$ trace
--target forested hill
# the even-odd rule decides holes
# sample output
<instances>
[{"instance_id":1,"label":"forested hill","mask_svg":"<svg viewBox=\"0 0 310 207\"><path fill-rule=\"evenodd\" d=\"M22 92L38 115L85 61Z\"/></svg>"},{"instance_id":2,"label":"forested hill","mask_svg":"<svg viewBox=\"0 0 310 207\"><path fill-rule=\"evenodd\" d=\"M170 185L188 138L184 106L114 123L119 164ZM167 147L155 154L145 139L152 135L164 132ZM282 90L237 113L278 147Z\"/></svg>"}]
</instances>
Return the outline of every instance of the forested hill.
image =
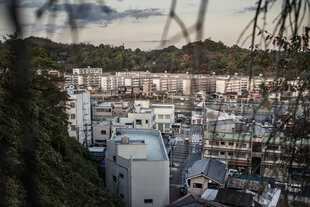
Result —
<instances>
[{"instance_id":1,"label":"forested hill","mask_svg":"<svg viewBox=\"0 0 310 207\"><path fill-rule=\"evenodd\" d=\"M5 42L0 44L0 153L0 206L20 207L27 206L110 206L123 206L121 199L109 193L104 187L103 179L97 166L92 160L90 152L73 138L69 136L67 129L68 123L65 103L68 99L66 93L59 91L55 84L60 79L38 75L37 71L43 69L54 69L55 60L44 50L40 48L30 48L23 40L17 39L17 35L11 35ZM51 42L45 45L58 45Z\"/></svg>"},{"instance_id":2,"label":"forested hill","mask_svg":"<svg viewBox=\"0 0 310 207\"><path fill-rule=\"evenodd\" d=\"M249 75L251 70L251 75L257 75L261 73L267 76L272 76L276 73L289 78L304 77L306 73L307 69L304 65L297 64L289 65L286 60L290 59L289 54L281 53L280 71L277 71L273 66L279 54L277 51L268 50L264 51L260 50L251 51L237 46L228 47L221 42L215 42L210 39L191 43L185 45L180 49L173 46L158 50L146 51L127 49L123 46L102 45L96 46L89 44L69 44L57 43L47 39L35 37L30 37L25 39L27 46L34 48L42 48L48 51L53 58L57 61L58 66L68 71L75 67L99 67L103 69L103 72L146 70L153 72L159 72L182 73L186 72L195 73L203 73L212 74L214 71L217 75L238 73L240 75ZM294 58L301 59L307 58L307 54L301 53L296 53ZM0 40L0 57L3 45Z\"/></svg>"},{"instance_id":3,"label":"forested hill","mask_svg":"<svg viewBox=\"0 0 310 207\"><path fill-rule=\"evenodd\" d=\"M188 44L179 49L174 46L170 46L161 50L143 51L139 49L134 50L126 49L122 46L101 45L97 46L86 44L65 44L52 42L51 40L34 37L30 37L25 40L33 47L42 47L51 52L55 55L57 60L67 69L74 67L85 67L87 66L103 68L103 72L130 70L148 70L152 72L175 72L210 73L215 72L218 74L231 74L237 72L240 74L245 74L249 68L249 64L243 59L249 54L249 50L241 48L237 46L230 47L226 46L221 42L215 42L209 39Z\"/></svg>"}]
</instances>

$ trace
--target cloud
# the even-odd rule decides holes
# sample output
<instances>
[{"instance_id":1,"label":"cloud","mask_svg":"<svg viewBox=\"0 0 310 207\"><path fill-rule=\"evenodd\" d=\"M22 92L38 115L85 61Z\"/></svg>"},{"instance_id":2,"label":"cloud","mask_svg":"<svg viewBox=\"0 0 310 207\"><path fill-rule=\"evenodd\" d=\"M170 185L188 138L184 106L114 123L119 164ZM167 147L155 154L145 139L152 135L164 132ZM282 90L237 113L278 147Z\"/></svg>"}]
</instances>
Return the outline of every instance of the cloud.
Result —
<instances>
[{"instance_id":1,"label":"cloud","mask_svg":"<svg viewBox=\"0 0 310 207\"><path fill-rule=\"evenodd\" d=\"M93 23L107 26L110 22L114 21L127 18L133 18L137 20L150 18L156 16L164 16L164 14L161 10L157 8L139 9L130 9L120 12L108 6L90 3L85 3L83 4L62 4L56 5L50 9L52 10L55 9L55 11L62 12L67 12L72 18L76 20L80 20L82 24Z\"/></svg>"},{"instance_id":2,"label":"cloud","mask_svg":"<svg viewBox=\"0 0 310 207\"><path fill-rule=\"evenodd\" d=\"M249 6L251 7L247 7L239 11L238 13L243 13L255 11L257 10L257 7L255 6ZM263 11L265 9L261 8L260 7L260 11Z\"/></svg>"},{"instance_id":3,"label":"cloud","mask_svg":"<svg viewBox=\"0 0 310 207\"><path fill-rule=\"evenodd\" d=\"M62 25L46 24L42 25L37 31L37 32L44 31L45 33L52 34L56 32L56 30L69 28L69 27Z\"/></svg>"}]
</instances>

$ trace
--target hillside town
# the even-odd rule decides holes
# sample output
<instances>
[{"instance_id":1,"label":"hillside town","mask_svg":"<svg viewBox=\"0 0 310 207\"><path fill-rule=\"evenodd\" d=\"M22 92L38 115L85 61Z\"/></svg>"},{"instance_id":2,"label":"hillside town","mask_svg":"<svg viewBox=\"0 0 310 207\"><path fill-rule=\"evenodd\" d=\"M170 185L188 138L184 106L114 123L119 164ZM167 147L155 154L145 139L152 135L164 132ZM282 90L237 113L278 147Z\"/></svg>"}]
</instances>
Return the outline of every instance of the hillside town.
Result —
<instances>
[{"instance_id":1,"label":"hillside town","mask_svg":"<svg viewBox=\"0 0 310 207\"><path fill-rule=\"evenodd\" d=\"M127 206L184 206L195 203L205 206L279 206L285 196L289 202L298 201L310 204L308 181L310 176L310 170L305 163L301 163L294 160L290 162L290 148L309 150L310 146L309 140L301 139L292 143L283 131L295 128L294 123L288 118L292 115L288 105L297 100L300 95L296 89L302 86L303 81L299 79L286 81L284 78L266 77L262 75L252 77L235 74L226 76L213 74L209 75L199 74L151 73L147 71L139 71L108 73L102 73L101 68L73 68L72 74L49 71L51 75L65 77L67 81L57 86L70 95L67 110L69 118L68 133L89 149L94 158L105 171L106 189L119 195ZM287 82L286 90L279 91L271 89L281 84ZM304 110L299 106L294 117L303 116ZM304 91L302 95L307 96L309 91ZM269 88L269 93L265 93L265 88Z\"/></svg>"}]
</instances>

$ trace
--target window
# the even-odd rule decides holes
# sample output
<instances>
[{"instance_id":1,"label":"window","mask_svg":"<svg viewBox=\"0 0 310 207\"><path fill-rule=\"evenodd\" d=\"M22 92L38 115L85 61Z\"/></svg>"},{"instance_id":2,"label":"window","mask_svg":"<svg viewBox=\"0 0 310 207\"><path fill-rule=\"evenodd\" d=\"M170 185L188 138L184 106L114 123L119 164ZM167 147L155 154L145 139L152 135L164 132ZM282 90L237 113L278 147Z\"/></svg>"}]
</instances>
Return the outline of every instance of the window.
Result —
<instances>
[{"instance_id":1,"label":"window","mask_svg":"<svg viewBox=\"0 0 310 207\"><path fill-rule=\"evenodd\" d=\"M158 124L158 130L163 131L163 124Z\"/></svg>"},{"instance_id":2,"label":"window","mask_svg":"<svg viewBox=\"0 0 310 207\"><path fill-rule=\"evenodd\" d=\"M219 155L219 151L215 150L213 150L212 152L211 150L211 155L216 156L217 156Z\"/></svg>"},{"instance_id":3,"label":"window","mask_svg":"<svg viewBox=\"0 0 310 207\"><path fill-rule=\"evenodd\" d=\"M233 146L234 144L234 142L229 142L229 146Z\"/></svg>"},{"instance_id":4,"label":"window","mask_svg":"<svg viewBox=\"0 0 310 207\"><path fill-rule=\"evenodd\" d=\"M71 125L71 131L75 131L76 130L76 126L75 125Z\"/></svg>"},{"instance_id":5,"label":"window","mask_svg":"<svg viewBox=\"0 0 310 207\"><path fill-rule=\"evenodd\" d=\"M200 183L193 183L193 188L202 188L202 184Z\"/></svg>"},{"instance_id":6,"label":"window","mask_svg":"<svg viewBox=\"0 0 310 207\"><path fill-rule=\"evenodd\" d=\"M209 145L219 146L219 142L217 141L209 141Z\"/></svg>"},{"instance_id":7,"label":"window","mask_svg":"<svg viewBox=\"0 0 310 207\"><path fill-rule=\"evenodd\" d=\"M75 114L71 114L71 119L75 119Z\"/></svg>"},{"instance_id":8,"label":"window","mask_svg":"<svg viewBox=\"0 0 310 207\"><path fill-rule=\"evenodd\" d=\"M246 148L247 145L242 143L236 143L236 147L241 148Z\"/></svg>"},{"instance_id":9,"label":"window","mask_svg":"<svg viewBox=\"0 0 310 207\"><path fill-rule=\"evenodd\" d=\"M221 151L220 154L220 155L224 156L225 154L226 153Z\"/></svg>"},{"instance_id":10,"label":"window","mask_svg":"<svg viewBox=\"0 0 310 207\"><path fill-rule=\"evenodd\" d=\"M113 161L116 161L116 156L113 156Z\"/></svg>"},{"instance_id":11,"label":"window","mask_svg":"<svg viewBox=\"0 0 310 207\"><path fill-rule=\"evenodd\" d=\"M75 108L75 102L70 102L70 106L71 108Z\"/></svg>"},{"instance_id":12,"label":"window","mask_svg":"<svg viewBox=\"0 0 310 207\"><path fill-rule=\"evenodd\" d=\"M122 178L124 178L124 175L121 173L119 173L119 177Z\"/></svg>"},{"instance_id":13,"label":"window","mask_svg":"<svg viewBox=\"0 0 310 207\"><path fill-rule=\"evenodd\" d=\"M124 199L124 195L122 194L120 194L120 196L123 200Z\"/></svg>"},{"instance_id":14,"label":"window","mask_svg":"<svg viewBox=\"0 0 310 207\"><path fill-rule=\"evenodd\" d=\"M144 199L144 203L153 203L153 199Z\"/></svg>"},{"instance_id":15,"label":"window","mask_svg":"<svg viewBox=\"0 0 310 207\"><path fill-rule=\"evenodd\" d=\"M268 145L267 148L267 150L277 150L280 148L276 145Z\"/></svg>"},{"instance_id":16,"label":"window","mask_svg":"<svg viewBox=\"0 0 310 207\"><path fill-rule=\"evenodd\" d=\"M106 130L101 130L101 134L104 135L106 135Z\"/></svg>"},{"instance_id":17,"label":"window","mask_svg":"<svg viewBox=\"0 0 310 207\"><path fill-rule=\"evenodd\" d=\"M233 152L228 152L228 156L233 156Z\"/></svg>"},{"instance_id":18,"label":"window","mask_svg":"<svg viewBox=\"0 0 310 207\"><path fill-rule=\"evenodd\" d=\"M246 158L246 153L240 153L238 154L237 152L237 157L240 158Z\"/></svg>"},{"instance_id":19,"label":"window","mask_svg":"<svg viewBox=\"0 0 310 207\"><path fill-rule=\"evenodd\" d=\"M148 124L148 120L145 120L145 123Z\"/></svg>"},{"instance_id":20,"label":"window","mask_svg":"<svg viewBox=\"0 0 310 207\"><path fill-rule=\"evenodd\" d=\"M137 119L136 121L136 125L142 125L142 120L141 119Z\"/></svg>"},{"instance_id":21,"label":"window","mask_svg":"<svg viewBox=\"0 0 310 207\"><path fill-rule=\"evenodd\" d=\"M170 124L165 124L165 129L170 129Z\"/></svg>"},{"instance_id":22,"label":"window","mask_svg":"<svg viewBox=\"0 0 310 207\"><path fill-rule=\"evenodd\" d=\"M163 115L158 115L158 119L163 119Z\"/></svg>"},{"instance_id":23,"label":"window","mask_svg":"<svg viewBox=\"0 0 310 207\"><path fill-rule=\"evenodd\" d=\"M113 175L113 181L116 182L117 178L116 180L116 176Z\"/></svg>"},{"instance_id":24,"label":"window","mask_svg":"<svg viewBox=\"0 0 310 207\"><path fill-rule=\"evenodd\" d=\"M165 119L170 119L170 115L165 115Z\"/></svg>"},{"instance_id":25,"label":"window","mask_svg":"<svg viewBox=\"0 0 310 207\"><path fill-rule=\"evenodd\" d=\"M221 145L225 145L225 142L221 142Z\"/></svg>"}]
</instances>

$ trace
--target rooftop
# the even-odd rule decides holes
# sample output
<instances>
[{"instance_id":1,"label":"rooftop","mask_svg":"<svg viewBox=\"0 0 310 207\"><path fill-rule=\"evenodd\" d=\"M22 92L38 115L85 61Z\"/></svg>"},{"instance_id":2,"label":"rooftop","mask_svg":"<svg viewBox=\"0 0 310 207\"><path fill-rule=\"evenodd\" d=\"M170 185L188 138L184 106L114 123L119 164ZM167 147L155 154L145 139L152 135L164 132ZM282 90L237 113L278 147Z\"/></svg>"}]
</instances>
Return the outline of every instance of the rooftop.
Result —
<instances>
[{"instance_id":1,"label":"rooftop","mask_svg":"<svg viewBox=\"0 0 310 207\"><path fill-rule=\"evenodd\" d=\"M168 160L168 158L165 146L161 135L159 131L158 130L150 129L133 129L123 128L119 128L114 131L114 132L111 138L111 140L117 143L123 138L121 137L128 136L129 138L129 144L146 144L147 155L147 159L150 160Z\"/></svg>"},{"instance_id":2,"label":"rooftop","mask_svg":"<svg viewBox=\"0 0 310 207\"><path fill-rule=\"evenodd\" d=\"M194 177L201 175L203 175L215 181L220 184L223 184L226 174L226 164L218 160L211 158L207 158L200 160L196 161L193 165L188 171L189 174L188 175L189 178Z\"/></svg>"},{"instance_id":3,"label":"rooftop","mask_svg":"<svg viewBox=\"0 0 310 207\"><path fill-rule=\"evenodd\" d=\"M227 140L244 141L251 141L252 135L248 133L234 133L218 132L208 132L206 136L207 139L213 138L218 139Z\"/></svg>"},{"instance_id":4,"label":"rooftop","mask_svg":"<svg viewBox=\"0 0 310 207\"><path fill-rule=\"evenodd\" d=\"M208 122L208 125L211 126L224 125L231 124L235 124L235 121L232 119L227 119L225 120L211 121Z\"/></svg>"}]
</instances>

